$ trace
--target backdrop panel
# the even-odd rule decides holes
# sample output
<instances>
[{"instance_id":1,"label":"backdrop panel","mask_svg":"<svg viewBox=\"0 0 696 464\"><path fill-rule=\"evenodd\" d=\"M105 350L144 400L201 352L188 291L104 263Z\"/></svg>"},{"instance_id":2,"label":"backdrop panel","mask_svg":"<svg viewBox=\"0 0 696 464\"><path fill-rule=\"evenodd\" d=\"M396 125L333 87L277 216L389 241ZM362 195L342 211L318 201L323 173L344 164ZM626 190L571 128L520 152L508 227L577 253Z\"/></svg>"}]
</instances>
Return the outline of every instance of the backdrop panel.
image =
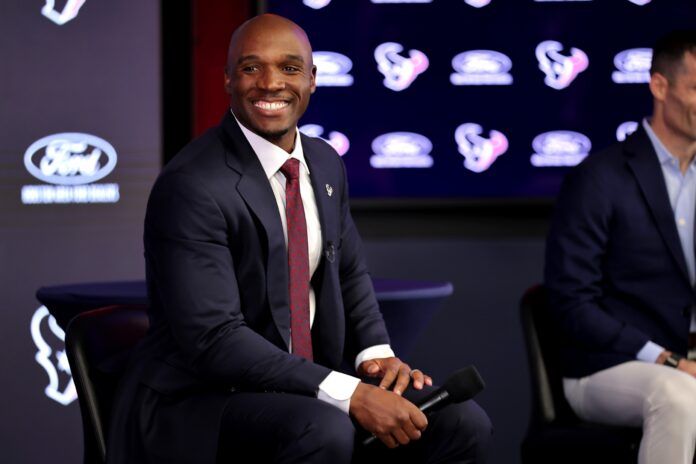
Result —
<instances>
[{"instance_id":1,"label":"backdrop panel","mask_svg":"<svg viewBox=\"0 0 696 464\"><path fill-rule=\"evenodd\" d=\"M604 147L635 128L635 123L648 114L651 100L646 85L653 41L670 29L693 27L696 5L692 0L653 1L647 0L543 0L267 0L267 10L295 19L309 34L318 71L318 89L302 122L304 131L328 139L345 158L353 198L405 200L412 198L470 200L488 199L553 198L567 169L581 161L590 151Z\"/></svg>"},{"instance_id":2,"label":"backdrop panel","mask_svg":"<svg viewBox=\"0 0 696 464\"><path fill-rule=\"evenodd\" d=\"M159 1L29 1L11 0L0 5L0 103L0 301L1 365L5 367L2 384L0 434L3 463L73 463L81 461L81 430L79 411L63 346L63 334L34 298L38 286L81 281L142 278L144 274L141 243L143 215L148 192L160 166L161 153Z\"/></svg>"}]
</instances>

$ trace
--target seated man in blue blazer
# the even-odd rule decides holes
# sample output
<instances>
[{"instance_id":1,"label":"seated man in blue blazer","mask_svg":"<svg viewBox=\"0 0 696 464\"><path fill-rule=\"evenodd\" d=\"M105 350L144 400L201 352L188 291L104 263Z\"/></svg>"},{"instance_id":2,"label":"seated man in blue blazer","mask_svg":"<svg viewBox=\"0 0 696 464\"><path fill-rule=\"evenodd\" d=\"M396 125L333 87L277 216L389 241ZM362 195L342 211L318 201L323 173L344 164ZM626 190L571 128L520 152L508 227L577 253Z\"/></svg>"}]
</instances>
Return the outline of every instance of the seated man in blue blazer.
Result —
<instances>
[{"instance_id":1,"label":"seated man in blue blazer","mask_svg":"<svg viewBox=\"0 0 696 464\"><path fill-rule=\"evenodd\" d=\"M145 251L149 289L151 329L137 351L121 386L110 426L108 461L112 463L349 463L353 457L357 426L376 436L383 444L366 451L361 459L377 458L382 452L394 458L414 457L423 462L479 463L485 460L492 430L486 414L472 401L446 407L428 418L412 403L432 389L432 379L398 359L391 349L364 260L361 242L350 214L344 164L326 142L301 135L296 127L317 85L310 44L304 31L290 20L274 15L263 15L245 22L232 36L225 75L231 110L219 125L185 147L164 169L150 195L145 225ZM361 377L377 379L372 384L339 371L343 359L349 359Z\"/></svg>"},{"instance_id":2,"label":"seated man in blue blazer","mask_svg":"<svg viewBox=\"0 0 696 464\"><path fill-rule=\"evenodd\" d=\"M655 110L626 141L591 156L568 175L561 192L547 243L545 276L551 312L564 340L561 354L565 394L572 408L581 419L608 424L642 426L643 432L638 463L692 464L696 437L696 362L685 358L696 334L696 308L694 238L696 189L696 30L673 32L658 41L653 50L650 85Z\"/></svg>"}]
</instances>

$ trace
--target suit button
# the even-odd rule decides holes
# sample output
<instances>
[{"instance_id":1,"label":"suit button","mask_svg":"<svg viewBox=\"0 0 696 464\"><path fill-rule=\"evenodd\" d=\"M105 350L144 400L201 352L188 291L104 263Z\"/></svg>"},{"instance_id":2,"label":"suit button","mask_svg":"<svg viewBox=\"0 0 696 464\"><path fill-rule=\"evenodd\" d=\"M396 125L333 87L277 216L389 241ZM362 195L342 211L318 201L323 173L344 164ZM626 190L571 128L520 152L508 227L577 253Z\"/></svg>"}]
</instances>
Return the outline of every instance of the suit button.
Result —
<instances>
[{"instance_id":1,"label":"suit button","mask_svg":"<svg viewBox=\"0 0 696 464\"><path fill-rule=\"evenodd\" d=\"M686 318L691 317L692 311L693 311L693 307L689 305L690 306L685 306L682 311L682 315Z\"/></svg>"}]
</instances>

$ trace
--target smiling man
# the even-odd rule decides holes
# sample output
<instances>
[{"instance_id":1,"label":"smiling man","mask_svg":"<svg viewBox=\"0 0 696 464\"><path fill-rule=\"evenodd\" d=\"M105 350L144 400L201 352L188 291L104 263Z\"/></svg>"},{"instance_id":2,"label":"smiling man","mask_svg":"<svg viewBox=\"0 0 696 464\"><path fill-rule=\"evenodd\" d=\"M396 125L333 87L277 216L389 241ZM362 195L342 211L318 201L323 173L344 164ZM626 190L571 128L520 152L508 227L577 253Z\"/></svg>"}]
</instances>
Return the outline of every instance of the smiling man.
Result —
<instances>
[{"instance_id":1,"label":"smiling man","mask_svg":"<svg viewBox=\"0 0 696 464\"><path fill-rule=\"evenodd\" d=\"M150 300L151 329L135 355L119 391L108 442L110 463L207 463L222 462L333 463L408 458L410 462L484 463L492 430L487 415L472 401L449 406L427 417L411 402L432 392L432 379L394 356L364 260L361 242L350 214L345 169L339 156L325 141L301 135L296 127L316 87L311 47L304 31L291 21L275 15L263 15L245 22L231 37L224 85L230 96L230 110L220 125L185 147L164 169L151 192L145 226L145 252ZM364 449L355 443L363 429L383 443ZM347 360L356 370L346 373L340 369Z\"/></svg>"},{"instance_id":2,"label":"smiling man","mask_svg":"<svg viewBox=\"0 0 696 464\"><path fill-rule=\"evenodd\" d=\"M307 37L301 29L288 28L286 22L277 20L271 15L241 27L232 38L229 48L224 87L231 97L230 103L231 111L244 127L289 153L293 150L296 135L295 130L298 120L306 110L311 95L316 89L316 69L313 65L310 45ZM262 28L260 32L254 32L254 28Z\"/></svg>"}]
</instances>

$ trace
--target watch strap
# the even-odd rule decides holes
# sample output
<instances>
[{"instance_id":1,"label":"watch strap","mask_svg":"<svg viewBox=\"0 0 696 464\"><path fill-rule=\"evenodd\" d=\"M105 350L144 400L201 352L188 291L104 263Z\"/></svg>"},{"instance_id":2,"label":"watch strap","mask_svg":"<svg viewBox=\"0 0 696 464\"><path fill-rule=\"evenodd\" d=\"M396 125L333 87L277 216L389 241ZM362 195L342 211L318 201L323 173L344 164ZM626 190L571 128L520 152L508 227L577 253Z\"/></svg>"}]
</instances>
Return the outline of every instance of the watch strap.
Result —
<instances>
[{"instance_id":1,"label":"watch strap","mask_svg":"<svg viewBox=\"0 0 696 464\"><path fill-rule=\"evenodd\" d=\"M673 368L677 368L680 360L684 358L684 357L680 355L675 353L672 353L664 360L663 365L668 366Z\"/></svg>"}]
</instances>

